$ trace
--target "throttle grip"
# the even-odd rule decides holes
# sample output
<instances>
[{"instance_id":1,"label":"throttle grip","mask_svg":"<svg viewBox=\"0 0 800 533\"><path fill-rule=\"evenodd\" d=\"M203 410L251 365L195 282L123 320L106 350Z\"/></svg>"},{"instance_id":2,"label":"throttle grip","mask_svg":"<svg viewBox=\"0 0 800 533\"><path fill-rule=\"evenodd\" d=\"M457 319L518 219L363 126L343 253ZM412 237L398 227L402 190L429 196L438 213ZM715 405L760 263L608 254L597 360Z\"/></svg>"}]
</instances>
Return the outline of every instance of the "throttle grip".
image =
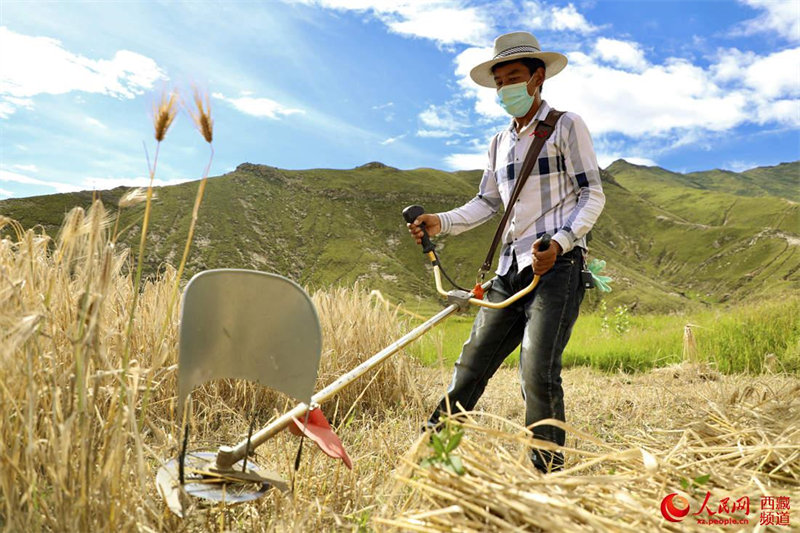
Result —
<instances>
[{"instance_id":1,"label":"throttle grip","mask_svg":"<svg viewBox=\"0 0 800 533\"><path fill-rule=\"evenodd\" d=\"M538 250L541 251L546 251L550 247L552 239L551 235L547 233L546 232L543 236L542 234L540 245Z\"/></svg>"},{"instance_id":2,"label":"throttle grip","mask_svg":"<svg viewBox=\"0 0 800 533\"><path fill-rule=\"evenodd\" d=\"M403 217L408 224L413 224L418 217L425 213L424 208L418 205L411 205L402 210ZM423 233L421 245L423 253L427 254L435 249L435 245L431 241L424 222L419 226Z\"/></svg>"}]
</instances>

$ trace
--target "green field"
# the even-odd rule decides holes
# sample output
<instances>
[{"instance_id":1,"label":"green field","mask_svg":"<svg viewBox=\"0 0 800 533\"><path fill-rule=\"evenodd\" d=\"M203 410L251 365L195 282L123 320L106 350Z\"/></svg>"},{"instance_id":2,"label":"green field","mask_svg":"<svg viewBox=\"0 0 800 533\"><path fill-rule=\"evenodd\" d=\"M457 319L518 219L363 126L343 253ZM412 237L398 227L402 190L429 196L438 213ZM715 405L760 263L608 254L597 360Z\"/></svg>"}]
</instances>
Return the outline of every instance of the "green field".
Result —
<instances>
[{"instance_id":1,"label":"green field","mask_svg":"<svg viewBox=\"0 0 800 533\"><path fill-rule=\"evenodd\" d=\"M697 360L709 363L723 373L773 371L800 372L800 298L791 298L728 308L683 314L650 314L636 315L623 312L618 319L613 309L581 314L563 356L564 367L587 366L606 371L643 371L682 362L684 357L684 326L691 323L696 349ZM474 314L451 317L411 348L411 353L428 365L451 365L458 356L462 345L469 335ZM518 351L506 359L506 366L517 366Z\"/></svg>"}]
</instances>

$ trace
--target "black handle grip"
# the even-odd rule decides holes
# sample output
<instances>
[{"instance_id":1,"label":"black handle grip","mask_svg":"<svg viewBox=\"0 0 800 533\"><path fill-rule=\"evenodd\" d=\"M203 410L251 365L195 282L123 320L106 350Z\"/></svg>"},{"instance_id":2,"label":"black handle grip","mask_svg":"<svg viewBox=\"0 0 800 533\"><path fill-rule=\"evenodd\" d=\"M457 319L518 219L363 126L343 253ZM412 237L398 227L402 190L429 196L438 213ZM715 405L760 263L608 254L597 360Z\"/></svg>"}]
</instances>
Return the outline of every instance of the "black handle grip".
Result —
<instances>
[{"instance_id":1,"label":"black handle grip","mask_svg":"<svg viewBox=\"0 0 800 533\"><path fill-rule=\"evenodd\" d=\"M418 205L412 205L405 208L402 213L405 220L408 224L412 224L419 216L425 213L424 208ZM423 233L422 240L422 250L424 254L434 250L435 246L431 241L426 229L424 222L419 226Z\"/></svg>"},{"instance_id":2,"label":"black handle grip","mask_svg":"<svg viewBox=\"0 0 800 533\"><path fill-rule=\"evenodd\" d=\"M424 214L424 207L417 205L411 205L402 210L402 214L407 223L413 223L420 215Z\"/></svg>"},{"instance_id":3,"label":"black handle grip","mask_svg":"<svg viewBox=\"0 0 800 533\"><path fill-rule=\"evenodd\" d=\"M541 241L539 246L538 251L545 251L550 248L552 238L550 234L546 233L541 237Z\"/></svg>"}]
</instances>

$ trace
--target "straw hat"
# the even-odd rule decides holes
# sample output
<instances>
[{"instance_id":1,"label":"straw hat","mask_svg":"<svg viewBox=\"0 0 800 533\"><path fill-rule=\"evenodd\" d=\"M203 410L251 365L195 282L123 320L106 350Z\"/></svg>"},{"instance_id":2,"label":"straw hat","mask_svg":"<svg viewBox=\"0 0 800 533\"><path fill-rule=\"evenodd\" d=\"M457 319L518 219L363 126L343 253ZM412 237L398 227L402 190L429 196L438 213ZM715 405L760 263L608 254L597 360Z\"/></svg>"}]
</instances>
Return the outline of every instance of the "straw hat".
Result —
<instances>
[{"instance_id":1,"label":"straw hat","mask_svg":"<svg viewBox=\"0 0 800 533\"><path fill-rule=\"evenodd\" d=\"M470 75L473 81L482 86L492 88L496 88L493 75L491 70L493 66L499 63L512 60L526 58L537 58L545 62L546 79L551 77L560 72L567 65L567 58L562 54L555 52L542 52L536 37L527 32L512 32L498 37L494 44L494 56L492 60L481 63L471 70Z\"/></svg>"}]
</instances>

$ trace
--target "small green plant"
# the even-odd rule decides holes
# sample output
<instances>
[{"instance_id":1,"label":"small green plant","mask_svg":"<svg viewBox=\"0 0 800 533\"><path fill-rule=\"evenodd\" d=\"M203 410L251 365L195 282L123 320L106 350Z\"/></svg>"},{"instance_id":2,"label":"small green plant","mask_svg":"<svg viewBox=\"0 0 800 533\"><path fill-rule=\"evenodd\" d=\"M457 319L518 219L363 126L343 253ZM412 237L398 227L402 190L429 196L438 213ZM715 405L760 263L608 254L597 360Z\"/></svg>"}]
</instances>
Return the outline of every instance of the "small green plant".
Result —
<instances>
[{"instance_id":1,"label":"small green plant","mask_svg":"<svg viewBox=\"0 0 800 533\"><path fill-rule=\"evenodd\" d=\"M440 431L432 434L428 444L434 454L423 459L420 464L423 468L428 468L437 465L459 476L464 475L465 471L460 456L452 453L457 447L462 439L464 431L460 425L453 423L448 420Z\"/></svg>"},{"instance_id":2,"label":"small green plant","mask_svg":"<svg viewBox=\"0 0 800 533\"><path fill-rule=\"evenodd\" d=\"M354 531L358 533L367 533L372 531L369 524L371 516L371 510L367 509L351 514L345 516L353 522Z\"/></svg>"},{"instance_id":3,"label":"small green plant","mask_svg":"<svg viewBox=\"0 0 800 533\"><path fill-rule=\"evenodd\" d=\"M601 300L599 308L602 317L601 322L601 328L603 333L607 334L612 331L619 335L622 335L631 329L630 309L625 305L620 305L615 307L612 315L609 316L608 308L605 301Z\"/></svg>"},{"instance_id":4,"label":"small green plant","mask_svg":"<svg viewBox=\"0 0 800 533\"><path fill-rule=\"evenodd\" d=\"M680 480L680 484L683 490L687 492L695 493L701 486L706 484L710 479L710 474L706 474L697 477L691 480L683 477Z\"/></svg>"},{"instance_id":5,"label":"small green plant","mask_svg":"<svg viewBox=\"0 0 800 533\"><path fill-rule=\"evenodd\" d=\"M614 330L617 334L621 335L630 330L631 324L629 308L625 305L620 305L615 307L612 322Z\"/></svg>"}]
</instances>

